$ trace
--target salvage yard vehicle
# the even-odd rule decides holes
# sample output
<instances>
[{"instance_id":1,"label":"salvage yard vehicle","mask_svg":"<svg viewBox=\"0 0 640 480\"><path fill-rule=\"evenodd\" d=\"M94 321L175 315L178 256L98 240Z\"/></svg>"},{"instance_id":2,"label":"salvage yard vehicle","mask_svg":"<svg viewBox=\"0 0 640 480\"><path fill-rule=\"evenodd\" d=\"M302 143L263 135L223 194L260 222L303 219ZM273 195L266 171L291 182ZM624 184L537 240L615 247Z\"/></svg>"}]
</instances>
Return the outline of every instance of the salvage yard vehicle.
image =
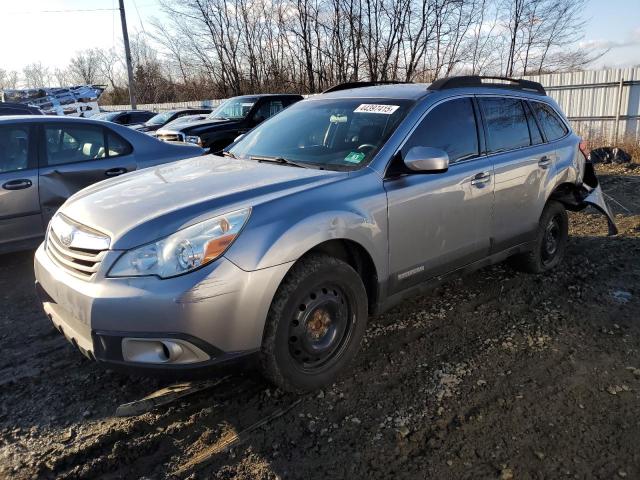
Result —
<instances>
[{"instance_id":1,"label":"salvage yard vehicle","mask_svg":"<svg viewBox=\"0 0 640 480\"><path fill-rule=\"evenodd\" d=\"M153 132L178 119L185 116L193 115L210 114L212 109L206 108L182 108L180 109L171 110L159 113L140 125L135 125L130 127L142 132Z\"/></svg>"},{"instance_id":2,"label":"salvage yard vehicle","mask_svg":"<svg viewBox=\"0 0 640 480\"><path fill-rule=\"evenodd\" d=\"M591 204L608 216L611 234L616 230L592 168L581 151L580 139L540 84L524 80L494 79L473 76L444 78L429 85L411 84L375 86L341 85L292 106L237 140L222 157L210 155L145 170L87 188L70 198L51 221L45 241L34 256L37 285L45 310L55 326L90 359L123 369L169 372L204 371L246 360L259 367L268 380L288 391L307 391L329 385L356 354L370 313L378 313L446 279L511 257L525 272L542 273L559 265L567 248L568 224L566 209L580 210Z\"/></svg>"},{"instance_id":3,"label":"salvage yard vehicle","mask_svg":"<svg viewBox=\"0 0 640 480\"><path fill-rule=\"evenodd\" d=\"M17 115L45 115L42 111L36 107L24 104L19 103L7 102L0 102L0 116Z\"/></svg>"},{"instance_id":4,"label":"salvage yard vehicle","mask_svg":"<svg viewBox=\"0 0 640 480\"><path fill-rule=\"evenodd\" d=\"M196 146L169 145L158 141L146 135L116 124L79 118L31 115L0 117L0 253L34 248L42 241L47 225L57 209L69 196L90 184L141 168L161 164L202 154L203 150Z\"/></svg>"},{"instance_id":5,"label":"salvage yard vehicle","mask_svg":"<svg viewBox=\"0 0 640 480\"><path fill-rule=\"evenodd\" d=\"M284 94L263 94L235 97L227 100L215 109L205 120L169 126L159 129L156 133L157 138L164 141L175 141L193 143L208 149L212 153L219 153L239 136L247 132L262 122L302 99L302 95Z\"/></svg>"},{"instance_id":6,"label":"salvage yard vehicle","mask_svg":"<svg viewBox=\"0 0 640 480\"><path fill-rule=\"evenodd\" d=\"M106 111L97 113L89 118L96 120L101 120L128 126L141 124L145 122L156 115L156 113L145 110L126 110L122 111Z\"/></svg>"}]
</instances>

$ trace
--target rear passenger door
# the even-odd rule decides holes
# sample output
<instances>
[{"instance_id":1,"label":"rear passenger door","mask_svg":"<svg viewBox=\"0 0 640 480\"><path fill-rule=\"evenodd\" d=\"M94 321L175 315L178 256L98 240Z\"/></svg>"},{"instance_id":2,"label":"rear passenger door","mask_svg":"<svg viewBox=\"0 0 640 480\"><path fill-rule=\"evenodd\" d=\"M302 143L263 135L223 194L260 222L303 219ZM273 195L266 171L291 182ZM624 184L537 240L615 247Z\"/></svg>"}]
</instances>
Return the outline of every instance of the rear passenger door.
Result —
<instances>
[{"instance_id":1,"label":"rear passenger door","mask_svg":"<svg viewBox=\"0 0 640 480\"><path fill-rule=\"evenodd\" d=\"M495 184L495 206L493 219L492 252L496 253L533 239L546 198L546 185L552 171L556 157L554 149L544 142L541 133L526 101L513 97L479 96L478 100L483 116L486 134L487 152L494 164Z\"/></svg>"},{"instance_id":2,"label":"rear passenger door","mask_svg":"<svg viewBox=\"0 0 640 480\"><path fill-rule=\"evenodd\" d=\"M45 225L66 199L76 192L94 183L135 170L136 164L132 146L118 134L106 127L85 122L66 122L58 124L46 122L42 128L42 140L39 182L40 199Z\"/></svg>"},{"instance_id":3,"label":"rear passenger door","mask_svg":"<svg viewBox=\"0 0 640 480\"><path fill-rule=\"evenodd\" d=\"M37 146L35 140L35 127L25 123L3 124L0 128L0 244L23 241L41 236L44 232L40 214L38 191Z\"/></svg>"},{"instance_id":4,"label":"rear passenger door","mask_svg":"<svg viewBox=\"0 0 640 480\"><path fill-rule=\"evenodd\" d=\"M388 178L384 182L388 200L389 248L390 279L389 292L395 293L427 279L449 272L483 258L490 253L491 217L493 202L493 168L491 160L481 156L481 137L478 131L478 115L471 98L463 97L444 101L431 109L409 137L399 154L403 157L412 146L436 147L447 152L451 161L447 172L430 174L410 173Z\"/></svg>"}]
</instances>

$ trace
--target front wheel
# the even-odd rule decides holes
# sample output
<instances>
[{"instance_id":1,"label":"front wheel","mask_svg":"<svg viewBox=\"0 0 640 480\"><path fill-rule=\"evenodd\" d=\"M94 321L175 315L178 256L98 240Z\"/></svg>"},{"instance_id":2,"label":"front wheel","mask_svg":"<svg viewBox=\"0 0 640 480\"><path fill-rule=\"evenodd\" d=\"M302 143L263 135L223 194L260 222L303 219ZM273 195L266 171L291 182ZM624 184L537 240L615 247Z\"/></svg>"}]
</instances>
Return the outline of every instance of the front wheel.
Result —
<instances>
[{"instance_id":1,"label":"front wheel","mask_svg":"<svg viewBox=\"0 0 640 480\"><path fill-rule=\"evenodd\" d=\"M295 264L278 289L268 313L261 351L261 363L264 376L286 391L301 392L319 389L332 383L339 372L345 368L356 354L366 327L367 315L367 295L361 278L350 265L334 257L313 254L303 258Z\"/></svg>"},{"instance_id":2,"label":"front wheel","mask_svg":"<svg viewBox=\"0 0 640 480\"><path fill-rule=\"evenodd\" d=\"M534 247L532 251L517 256L513 258L516 267L524 271L532 273L541 273L549 270L557 266L563 260L568 239L568 218L565 207L561 203L554 201L549 201L545 207L541 216L537 231Z\"/></svg>"}]
</instances>

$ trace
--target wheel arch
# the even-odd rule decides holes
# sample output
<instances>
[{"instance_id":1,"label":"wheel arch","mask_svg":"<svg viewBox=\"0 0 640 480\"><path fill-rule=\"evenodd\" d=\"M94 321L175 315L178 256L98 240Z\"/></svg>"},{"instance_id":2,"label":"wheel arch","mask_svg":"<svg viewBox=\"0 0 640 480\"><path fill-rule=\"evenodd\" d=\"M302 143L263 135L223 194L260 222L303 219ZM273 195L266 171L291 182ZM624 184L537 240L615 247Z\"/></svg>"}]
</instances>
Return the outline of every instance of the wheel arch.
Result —
<instances>
[{"instance_id":1,"label":"wheel arch","mask_svg":"<svg viewBox=\"0 0 640 480\"><path fill-rule=\"evenodd\" d=\"M372 257L363 245L353 240L343 238L339 239L333 239L322 242L307 250L298 260L298 261L308 255L316 253L325 254L339 259L350 265L359 275L365 287L369 311L373 310L380 295L378 273Z\"/></svg>"}]
</instances>

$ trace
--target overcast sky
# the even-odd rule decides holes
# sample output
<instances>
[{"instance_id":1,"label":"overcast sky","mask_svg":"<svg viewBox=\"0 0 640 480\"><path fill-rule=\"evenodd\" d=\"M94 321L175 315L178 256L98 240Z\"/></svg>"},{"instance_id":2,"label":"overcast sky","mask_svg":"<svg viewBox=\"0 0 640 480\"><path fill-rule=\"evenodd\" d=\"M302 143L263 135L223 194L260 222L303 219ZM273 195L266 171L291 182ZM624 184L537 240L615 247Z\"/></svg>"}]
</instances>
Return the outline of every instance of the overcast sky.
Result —
<instances>
[{"instance_id":1,"label":"overcast sky","mask_svg":"<svg viewBox=\"0 0 640 480\"><path fill-rule=\"evenodd\" d=\"M1 25L0 30L0 43L3 47L0 56L0 68L7 70L20 70L29 63L40 62L50 67L65 67L76 50L98 47L102 48L121 47L121 31L117 0L22 0L18 1L3 1L0 10ZM593 64L590 68L640 65L640 0L590 0L585 12L586 25L582 47L588 49L605 47L611 49L606 55ZM157 0L125 0L130 33L148 28L150 19L160 14Z\"/></svg>"}]
</instances>

